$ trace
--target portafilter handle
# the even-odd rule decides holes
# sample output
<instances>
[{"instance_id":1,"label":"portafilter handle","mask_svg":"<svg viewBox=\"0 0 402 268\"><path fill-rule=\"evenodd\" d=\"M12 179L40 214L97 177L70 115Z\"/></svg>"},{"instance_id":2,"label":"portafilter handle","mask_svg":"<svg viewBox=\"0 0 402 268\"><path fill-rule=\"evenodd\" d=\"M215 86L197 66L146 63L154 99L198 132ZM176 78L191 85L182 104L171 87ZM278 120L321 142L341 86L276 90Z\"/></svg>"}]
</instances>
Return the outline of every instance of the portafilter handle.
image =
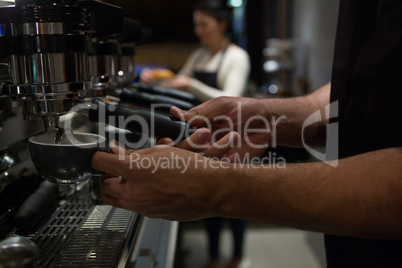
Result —
<instances>
[{"instance_id":1,"label":"portafilter handle","mask_svg":"<svg viewBox=\"0 0 402 268\"><path fill-rule=\"evenodd\" d=\"M185 110L189 110L195 106L192 103L179 99L163 95L146 93L147 92L140 92L132 90L133 89L123 88L120 97L120 103L129 103L135 105L142 106L140 107L150 108L153 104L155 107L155 109L169 113L170 107L175 106L181 109Z\"/></svg>"},{"instance_id":2,"label":"portafilter handle","mask_svg":"<svg viewBox=\"0 0 402 268\"><path fill-rule=\"evenodd\" d=\"M168 137L176 142L186 138L191 133L191 125L185 122L177 120L163 113L159 113L155 111L143 109L134 109L120 105L115 105L106 103L99 99L94 99L88 112L89 121L96 123L105 123L121 129L125 129L140 135L146 135L158 139L164 137Z\"/></svg>"},{"instance_id":3,"label":"portafilter handle","mask_svg":"<svg viewBox=\"0 0 402 268\"><path fill-rule=\"evenodd\" d=\"M199 102L196 97L192 94L188 92L182 91L175 89L157 86L153 86L147 85L140 83L133 83L132 86L134 88L141 92L144 92L152 94L157 94L166 96L178 99L195 104L199 104Z\"/></svg>"}]
</instances>

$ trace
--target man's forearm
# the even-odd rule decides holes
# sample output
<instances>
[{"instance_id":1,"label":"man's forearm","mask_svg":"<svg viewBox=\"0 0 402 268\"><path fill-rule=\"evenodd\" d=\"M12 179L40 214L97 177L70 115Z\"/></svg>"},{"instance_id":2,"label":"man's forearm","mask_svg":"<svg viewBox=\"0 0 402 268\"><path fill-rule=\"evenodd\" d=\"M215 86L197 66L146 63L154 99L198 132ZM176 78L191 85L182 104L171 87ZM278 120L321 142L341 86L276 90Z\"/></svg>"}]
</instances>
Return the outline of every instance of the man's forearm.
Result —
<instances>
[{"instance_id":1,"label":"man's forearm","mask_svg":"<svg viewBox=\"0 0 402 268\"><path fill-rule=\"evenodd\" d=\"M264 112L267 118L271 121L271 125L276 128L276 133L274 133L278 145L282 145L294 147L300 147L302 144L302 139L301 137L303 124L308 117L319 110L323 113L325 106L329 105L330 93L330 83L329 83L310 94L302 97L283 99L266 99L260 100L266 108ZM309 144L318 145L324 144L325 138L326 125L328 122L324 115L323 120L308 127L304 130L304 135L306 140Z\"/></svg>"},{"instance_id":2,"label":"man's forearm","mask_svg":"<svg viewBox=\"0 0 402 268\"><path fill-rule=\"evenodd\" d=\"M288 164L285 169L264 169L241 167L236 167L225 174L230 183L223 191L220 207L222 216L243 218L277 224L314 231L340 235L369 238L402 239L402 164L402 147L372 152L340 160L338 167L334 168L324 163Z\"/></svg>"}]
</instances>

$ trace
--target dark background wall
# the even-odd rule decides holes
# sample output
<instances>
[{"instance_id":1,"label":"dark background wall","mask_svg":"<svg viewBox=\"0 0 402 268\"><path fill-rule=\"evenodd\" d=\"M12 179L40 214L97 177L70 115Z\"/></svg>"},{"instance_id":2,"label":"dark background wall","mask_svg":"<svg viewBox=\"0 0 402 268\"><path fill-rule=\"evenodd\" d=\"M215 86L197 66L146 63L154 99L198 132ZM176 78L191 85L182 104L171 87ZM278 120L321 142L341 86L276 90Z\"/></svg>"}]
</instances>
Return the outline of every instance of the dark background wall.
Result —
<instances>
[{"instance_id":1,"label":"dark background wall","mask_svg":"<svg viewBox=\"0 0 402 268\"><path fill-rule=\"evenodd\" d=\"M152 29L154 33L154 41L157 42L171 41L180 42L193 42L197 41L196 37L193 32L192 15L192 10L196 0L176 0L172 1L164 0L154 0L148 1L140 0L106 0L106 2L119 6L123 8L124 15L133 19L140 21L143 25Z\"/></svg>"},{"instance_id":2,"label":"dark background wall","mask_svg":"<svg viewBox=\"0 0 402 268\"><path fill-rule=\"evenodd\" d=\"M297 65L303 67L297 70L297 75L302 75L310 78L310 90L314 90L331 80L332 65L338 10L339 4L339 0L324 1L320 0L294 0L294 5L292 5L292 14L291 35L297 43L295 58Z\"/></svg>"}]
</instances>

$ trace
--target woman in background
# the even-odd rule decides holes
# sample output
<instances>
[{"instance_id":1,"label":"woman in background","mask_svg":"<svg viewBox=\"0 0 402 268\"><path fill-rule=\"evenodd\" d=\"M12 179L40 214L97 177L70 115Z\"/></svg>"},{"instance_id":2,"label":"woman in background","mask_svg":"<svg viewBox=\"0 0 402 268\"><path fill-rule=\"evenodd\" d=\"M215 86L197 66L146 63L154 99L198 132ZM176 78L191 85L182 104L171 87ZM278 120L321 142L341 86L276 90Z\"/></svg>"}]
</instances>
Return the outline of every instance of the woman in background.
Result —
<instances>
[{"instance_id":1,"label":"woman in background","mask_svg":"<svg viewBox=\"0 0 402 268\"><path fill-rule=\"evenodd\" d=\"M161 86L177 89L189 92L195 95L200 101L204 101L221 96L242 96L245 91L248 78L250 71L250 60L247 52L238 46L230 42L227 33L230 22L231 11L223 1L215 0L202 0L197 3L194 8L193 17L195 28L195 33L203 46L191 53L184 65L177 75L175 75L169 71L164 69L144 69L141 74L140 79L143 83L149 84L153 84L155 79L159 80ZM222 218L211 218L206 220L209 242L209 251L210 261L207 267L217 267L219 262L219 237L222 226ZM225 267L239 267L242 260L244 235L246 224L246 220L228 219L233 234L234 242L233 258Z\"/></svg>"},{"instance_id":2,"label":"woman in background","mask_svg":"<svg viewBox=\"0 0 402 268\"><path fill-rule=\"evenodd\" d=\"M189 92L195 95L200 101L204 101L221 96L242 96L245 91L248 78L250 71L250 60L247 52L230 41L227 36L231 11L222 1L216 0L204 0L199 2L194 6L193 18L195 26L195 33L203 46L190 54L184 65L177 75L167 78L162 79L159 85L166 87L173 88ZM145 69L141 72L140 79L142 83L149 84L153 84L154 78L158 78L158 74L162 71L165 75L168 72L158 69L155 70Z\"/></svg>"}]
</instances>

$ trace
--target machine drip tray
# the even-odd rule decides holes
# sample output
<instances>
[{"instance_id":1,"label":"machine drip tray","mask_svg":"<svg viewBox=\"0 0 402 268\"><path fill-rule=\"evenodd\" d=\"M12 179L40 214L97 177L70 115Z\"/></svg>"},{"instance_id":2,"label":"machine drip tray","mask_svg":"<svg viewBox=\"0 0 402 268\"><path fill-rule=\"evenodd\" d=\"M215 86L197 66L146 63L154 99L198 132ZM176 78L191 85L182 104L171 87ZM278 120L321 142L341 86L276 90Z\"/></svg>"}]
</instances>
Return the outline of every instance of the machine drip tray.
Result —
<instances>
[{"instance_id":1,"label":"machine drip tray","mask_svg":"<svg viewBox=\"0 0 402 268\"><path fill-rule=\"evenodd\" d=\"M23 235L36 243L40 250L40 255L37 263L38 267L124 267L126 263L135 240L137 230L141 221L141 216L136 213L107 205L96 205L88 198L79 197L66 200L61 200L56 208L47 216L43 219L36 231ZM2 239L16 235L17 229L3 225L0 229L0 236Z\"/></svg>"}]
</instances>

